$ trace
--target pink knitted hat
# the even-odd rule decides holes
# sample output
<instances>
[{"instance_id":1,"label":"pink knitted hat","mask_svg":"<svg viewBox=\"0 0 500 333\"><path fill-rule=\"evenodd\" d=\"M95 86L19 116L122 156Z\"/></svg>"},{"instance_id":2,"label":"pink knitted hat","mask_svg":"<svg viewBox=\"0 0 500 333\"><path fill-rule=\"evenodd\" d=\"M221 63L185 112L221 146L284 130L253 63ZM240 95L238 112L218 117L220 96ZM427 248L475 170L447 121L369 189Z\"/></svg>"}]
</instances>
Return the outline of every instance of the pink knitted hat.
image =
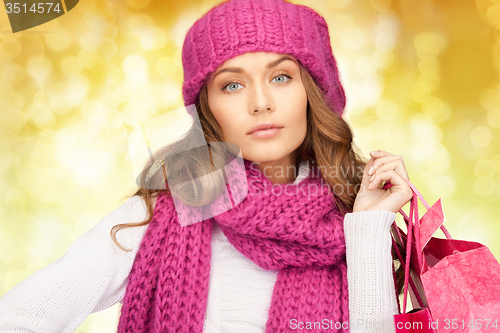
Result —
<instances>
[{"instance_id":1,"label":"pink knitted hat","mask_svg":"<svg viewBox=\"0 0 500 333\"><path fill-rule=\"evenodd\" d=\"M185 106L197 103L200 90L207 80L210 74L227 60L244 53L251 52L273 52L292 55L307 69L322 91L326 99L334 107L334 112L341 116L345 107L346 99L340 80L335 59L332 52L327 24L323 17L313 10L305 6L289 3L283 0L230 0L222 3L214 7L201 18L197 20L189 30L184 41L182 52L182 59L184 72L183 93Z\"/></svg>"}]
</instances>

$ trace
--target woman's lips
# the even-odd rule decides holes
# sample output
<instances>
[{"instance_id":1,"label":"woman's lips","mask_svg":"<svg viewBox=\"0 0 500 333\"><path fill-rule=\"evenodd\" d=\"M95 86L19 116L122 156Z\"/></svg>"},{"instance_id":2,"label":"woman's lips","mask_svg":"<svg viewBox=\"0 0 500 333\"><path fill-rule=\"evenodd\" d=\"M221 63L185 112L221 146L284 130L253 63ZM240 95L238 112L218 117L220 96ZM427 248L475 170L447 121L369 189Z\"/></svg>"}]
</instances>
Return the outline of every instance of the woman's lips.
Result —
<instances>
[{"instance_id":1,"label":"woman's lips","mask_svg":"<svg viewBox=\"0 0 500 333\"><path fill-rule=\"evenodd\" d=\"M279 133L279 131L283 128L272 128L270 129L264 129L255 131L249 134L250 135L256 138L266 138L273 137Z\"/></svg>"}]
</instances>

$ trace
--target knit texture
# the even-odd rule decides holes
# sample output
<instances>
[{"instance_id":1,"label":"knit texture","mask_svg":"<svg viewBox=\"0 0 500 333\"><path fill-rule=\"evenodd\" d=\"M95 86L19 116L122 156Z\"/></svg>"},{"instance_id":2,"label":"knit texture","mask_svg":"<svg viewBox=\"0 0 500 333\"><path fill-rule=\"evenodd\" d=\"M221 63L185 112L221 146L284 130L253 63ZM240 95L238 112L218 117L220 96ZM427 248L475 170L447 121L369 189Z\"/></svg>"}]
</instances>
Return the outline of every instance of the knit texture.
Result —
<instances>
[{"instance_id":1,"label":"knit texture","mask_svg":"<svg viewBox=\"0 0 500 333\"><path fill-rule=\"evenodd\" d=\"M293 4L282 0L234 0L223 2L216 6L195 22L186 35L182 50L182 59L184 75L183 90L184 102L186 106L197 103L199 98L199 91L206 82L209 75L227 60L244 53L251 52L273 52L293 55L309 72L322 91L326 101L331 104L334 112L341 116L345 107L346 99L340 80L336 62L332 51L328 29L325 19L312 9L302 5Z\"/></svg>"},{"instance_id":2,"label":"knit texture","mask_svg":"<svg viewBox=\"0 0 500 333\"><path fill-rule=\"evenodd\" d=\"M158 197L153 217L145 234L131 270L119 321L118 332L202 332L207 303L211 248L211 229L213 223L217 223L233 246L239 251L264 269L279 269L273 293L265 332L291 332L290 320L305 321L320 321L325 318L338 322L349 322L346 255L345 240L343 230L343 217L336 207L335 198L313 166L308 177L298 184L274 184L258 169L248 161L244 160L249 195L231 210L206 220L181 228L172 198L162 192Z\"/></svg>"}]
</instances>

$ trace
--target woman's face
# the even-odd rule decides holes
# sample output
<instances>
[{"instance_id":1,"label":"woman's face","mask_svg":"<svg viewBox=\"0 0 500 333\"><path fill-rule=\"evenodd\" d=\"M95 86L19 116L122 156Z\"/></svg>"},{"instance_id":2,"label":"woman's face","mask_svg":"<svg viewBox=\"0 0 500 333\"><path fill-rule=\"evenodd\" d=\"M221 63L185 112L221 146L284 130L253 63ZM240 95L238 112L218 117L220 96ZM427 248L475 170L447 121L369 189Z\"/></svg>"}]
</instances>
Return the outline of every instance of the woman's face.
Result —
<instances>
[{"instance_id":1,"label":"woman's face","mask_svg":"<svg viewBox=\"0 0 500 333\"><path fill-rule=\"evenodd\" d=\"M305 138L307 125L307 96L300 75L298 63L294 57L277 53L258 52L243 54L230 59L220 66L210 75L207 87L209 107L221 128L225 141L237 144L241 149L243 157L248 160L259 163L261 171L264 166L294 166L295 158L294 152L301 144ZM280 129L261 131L249 135L255 125L261 122L265 123L270 122L276 124ZM272 137L267 135L275 133Z\"/></svg>"}]
</instances>

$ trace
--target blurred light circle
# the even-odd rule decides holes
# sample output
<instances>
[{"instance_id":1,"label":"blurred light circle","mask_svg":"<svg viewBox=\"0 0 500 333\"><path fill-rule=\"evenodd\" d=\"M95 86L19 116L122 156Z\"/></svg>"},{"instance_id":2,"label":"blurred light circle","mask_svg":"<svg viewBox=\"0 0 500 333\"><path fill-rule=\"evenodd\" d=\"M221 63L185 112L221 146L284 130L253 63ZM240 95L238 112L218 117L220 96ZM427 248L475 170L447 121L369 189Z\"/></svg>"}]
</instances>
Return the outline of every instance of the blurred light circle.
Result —
<instances>
[{"instance_id":1,"label":"blurred light circle","mask_svg":"<svg viewBox=\"0 0 500 333\"><path fill-rule=\"evenodd\" d=\"M488 19L492 24L496 25L500 25L500 5L498 4L492 6L487 10L486 14Z\"/></svg>"},{"instance_id":2,"label":"blurred light circle","mask_svg":"<svg viewBox=\"0 0 500 333\"><path fill-rule=\"evenodd\" d=\"M21 53L22 47L21 43L17 40L9 40L7 41L2 41L0 44L0 49L1 49L10 54L10 59L12 59L16 57Z\"/></svg>"},{"instance_id":3,"label":"blurred light circle","mask_svg":"<svg viewBox=\"0 0 500 333\"><path fill-rule=\"evenodd\" d=\"M435 186L430 187L434 190L432 194L432 195L436 197L445 198L449 198L453 196L455 192L456 188L456 184L455 180L451 177L447 175L439 175L441 176L437 176L434 180L435 182Z\"/></svg>"},{"instance_id":4,"label":"blurred light circle","mask_svg":"<svg viewBox=\"0 0 500 333\"><path fill-rule=\"evenodd\" d=\"M455 180L451 177L447 175L439 175L433 172L422 172L417 176L422 184L431 184L433 185L428 187L427 191L430 197L435 197L444 199L452 197L455 193L456 189L456 184ZM411 180L411 174L410 176L410 181L415 184L415 182Z\"/></svg>"},{"instance_id":5,"label":"blurred light circle","mask_svg":"<svg viewBox=\"0 0 500 333\"><path fill-rule=\"evenodd\" d=\"M492 232L498 230L498 218L500 215L500 210L496 207L484 205L480 206L470 207L467 211L463 212L460 220L456 221L461 230L466 232L468 239L485 244L495 253L495 252L491 246L498 243L498 232Z\"/></svg>"},{"instance_id":6,"label":"blurred light circle","mask_svg":"<svg viewBox=\"0 0 500 333\"><path fill-rule=\"evenodd\" d=\"M19 84L20 83L24 80L25 76L25 71L23 67L17 64L13 63L7 65L5 65L2 72L2 77L4 81L4 82L8 82L13 85Z\"/></svg>"},{"instance_id":7,"label":"blurred light circle","mask_svg":"<svg viewBox=\"0 0 500 333\"><path fill-rule=\"evenodd\" d=\"M106 75L106 83L109 84L114 84L119 82L122 78L122 73L119 67L111 63L106 63L104 69L105 67L104 71Z\"/></svg>"},{"instance_id":8,"label":"blurred light circle","mask_svg":"<svg viewBox=\"0 0 500 333\"><path fill-rule=\"evenodd\" d=\"M372 134L372 139L376 141L381 141L386 140L389 135L389 126L386 121L379 120L375 120L377 121L372 122L368 127L370 131Z\"/></svg>"},{"instance_id":9,"label":"blurred light circle","mask_svg":"<svg viewBox=\"0 0 500 333\"><path fill-rule=\"evenodd\" d=\"M357 147L366 147L370 145L372 140L372 136L371 132L368 128L364 127L358 127L355 129L354 136L354 141Z\"/></svg>"},{"instance_id":10,"label":"blurred light circle","mask_svg":"<svg viewBox=\"0 0 500 333\"><path fill-rule=\"evenodd\" d=\"M427 163L429 170L435 173L440 174L444 174L448 172L450 165L450 161L446 158L445 158L438 161L428 161Z\"/></svg>"},{"instance_id":11,"label":"blurred light circle","mask_svg":"<svg viewBox=\"0 0 500 333\"><path fill-rule=\"evenodd\" d=\"M441 143L437 143L431 147L428 154L427 159L430 161L436 162L441 161L446 158L447 154L447 151L445 147Z\"/></svg>"},{"instance_id":12,"label":"blurred light circle","mask_svg":"<svg viewBox=\"0 0 500 333\"><path fill-rule=\"evenodd\" d=\"M22 109L24 105L24 96L19 93L15 92L11 92L7 95L9 96L9 101L15 108Z\"/></svg>"},{"instance_id":13,"label":"blurred light circle","mask_svg":"<svg viewBox=\"0 0 500 333\"><path fill-rule=\"evenodd\" d=\"M500 42L500 25L498 26L494 29L494 36L496 41L499 42Z\"/></svg>"},{"instance_id":14,"label":"blurred light circle","mask_svg":"<svg viewBox=\"0 0 500 333\"><path fill-rule=\"evenodd\" d=\"M102 149L111 154L115 154L117 151L116 143L109 139L100 139L98 142L98 146Z\"/></svg>"},{"instance_id":15,"label":"blurred light circle","mask_svg":"<svg viewBox=\"0 0 500 333\"><path fill-rule=\"evenodd\" d=\"M430 91L434 90L439 86L440 82L440 77L438 74L430 72L424 72L419 75L419 82L420 82L428 86Z\"/></svg>"},{"instance_id":16,"label":"blurred light circle","mask_svg":"<svg viewBox=\"0 0 500 333\"><path fill-rule=\"evenodd\" d=\"M0 40L8 42L13 42L19 40L20 38L25 36L25 35L17 33L8 33L4 34L0 34ZM7 28L6 24L2 26L5 28ZM10 29L10 25L8 22L9 28L7 29ZM4 18L7 18L7 16L4 16ZM2 30L4 30L3 28Z\"/></svg>"},{"instance_id":17,"label":"blurred light circle","mask_svg":"<svg viewBox=\"0 0 500 333\"><path fill-rule=\"evenodd\" d=\"M101 44L102 36L94 31L89 31L85 33L84 33L80 39L80 44L84 50L91 52L95 52L99 49Z\"/></svg>"},{"instance_id":18,"label":"blurred light circle","mask_svg":"<svg viewBox=\"0 0 500 333\"><path fill-rule=\"evenodd\" d=\"M48 149L43 143L39 141L35 145L33 149L33 151L30 155L28 161L29 164L38 166L40 168L48 169L51 165L51 153Z\"/></svg>"},{"instance_id":19,"label":"blurred light circle","mask_svg":"<svg viewBox=\"0 0 500 333\"><path fill-rule=\"evenodd\" d=\"M102 42L99 53L101 54L103 58L108 59L109 59L115 55L118 49L116 42L110 39L106 39L102 41Z\"/></svg>"},{"instance_id":20,"label":"blurred light circle","mask_svg":"<svg viewBox=\"0 0 500 333\"><path fill-rule=\"evenodd\" d=\"M107 114L106 123L105 121L106 128L113 129L120 127L123 123L124 120L122 115L119 111L115 110L110 110Z\"/></svg>"},{"instance_id":21,"label":"blurred light circle","mask_svg":"<svg viewBox=\"0 0 500 333\"><path fill-rule=\"evenodd\" d=\"M375 43L378 49L386 51L392 51L395 47L400 29L400 22L398 14L394 11L389 9L383 11L378 14L378 24L376 27L376 32Z\"/></svg>"},{"instance_id":22,"label":"blurred light circle","mask_svg":"<svg viewBox=\"0 0 500 333\"><path fill-rule=\"evenodd\" d=\"M19 129L23 128L26 124L28 119L26 113L21 110L15 109L11 109L6 112L2 115L3 117L6 121L8 126L12 129Z\"/></svg>"},{"instance_id":23,"label":"blurred light circle","mask_svg":"<svg viewBox=\"0 0 500 333\"><path fill-rule=\"evenodd\" d=\"M105 125L106 116L107 110L103 105L101 101L97 100L88 100L84 102L81 108L81 113L84 118L94 123L94 125L101 126Z\"/></svg>"},{"instance_id":24,"label":"blurred light circle","mask_svg":"<svg viewBox=\"0 0 500 333\"><path fill-rule=\"evenodd\" d=\"M473 188L474 192L481 196L486 197L491 195L495 192L496 184L495 180L491 179L476 179L473 184Z\"/></svg>"},{"instance_id":25,"label":"blurred light circle","mask_svg":"<svg viewBox=\"0 0 500 333\"><path fill-rule=\"evenodd\" d=\"M350 27L345 29L341 33L341 42L343 46L347 49L352 50L358 50L364 47L366 43L366 37L364 32L361 28Z\"/></svg>"},{"instance_id":26,"label":"blurred light circle","mask_svg":"<svg viewBox=\"0 0 500 333\"><path fill-rule=\"evenodd\" d=\"M92 125L89 121L85 120L81 120L76 124L73 127L76 133L78 141L83 142L87 141L93 138L93 134L94 129Z\"/></svg>"},{"instance_id":27,"label":"blurred light circle","mask_svg":"<svg viewBox=\"0 0 500 333\"><path fill-rule=\"evenodd\" d=\"M109 91L104 93L103 93L100 99L100 101L106 108L111 110L115 110L119 108L121 103L120 100L117 95Z\"/></svg>"},{"instance_id":28,"label":"blurred light circle","mask_svg":"<svg viewBox=\"0 0 500 333\"><path fill-rule=\"evenodd\" d=\"M480 148L488 146L491 142L492 138L492 134L490 130L487 128L483 126L478 126L471 131L470 135L470 139L473 145Z\"/></svg>"},{"instance_id":29,"label":"blurred light circle","mask_svg":"<svg viewBox=\"0 0 500 333\"><path fill-rule=\"evenodd\" d=\"M5 152L0 152L0 170L6 171L11 168L17 168L21 165L21 161L18 155L14 153L13 152L17 153L17 149L12 149L12 151L14 152L4 151Z\"/></svg>"},{"instance_id":30,"label":"blurred light circle","mask_svg":"<svg viewBox=\"0 0 500 333\"><path fill-rule=\"evenodd\" d=\"M27 199L27 196L25 192L19 189L15 188L11 188L5 193L4 200L5 205L11 208L12 209L20 210L24 210L25 208L26 203Z\"/></svg>"},{"instance_id":31,"label":"blurred light circle","mask_svg":"<svg viewBox=\"0 0 500 333\"><path fill-rule=\"evenodd\" d=\"M412 84L410 88L410 95L413 100L420 103L424 102L425 100L429 98L432 91L431 87L427 83L421 82L417 82L413 84Z\"/></svg>"},{"instance_id":32,"label":"blurred light circle","mask_svg":"<svg viewBox=\"0 0 500 333\"><path fill-rule=\"evenodd\" d=\"M105 129L106 137L115 142L120 142L126 139L128 133L126 128L122 125L116 128L109 128Z\"/></svg>"},{"instance_id":33,"label":"blurred light circle","mask_svg":"<svg viewBox=\"0 0 500 333\"><path fill-rule=\"evenodd\" d=\"M420 71L420 72L424 73L425 72L431 72L435 73L439 72L440 68L439 61L437 57L433 56L429 56L427 57L423 57L419 60L418 67Z\"/></svg>"},{"instance_id":34,"label":"blurred light circle","mask_svg":"<svg viewBox=\"0 0 500 333\"><path fill-rule=\"evenodd\" d=\"M52 110L56 113L62 115L66 114L72 110L73 106L70 100L67 95L63 94L60 94L55 96L52 102Z\"/></svg>"},{"instance_id":35,"label":"blurred light circle","mask_svg":"<svg viewBox=\"0 0 500 333\"><path fill-rule=\"evenodd\" d=\"M479 178L484 179L489 179L494 177L496 173L496 167L495 163L489 160L482 160L478 162L477 162L474 168L475 175Z\"/></svg>"},{"instance_id":36,"label":"blurred light circle","mask_svg":"<svg viewBox=\"0 0 500 333\"><path fill-rule=\"evenodd\" d=\"M0 46L0 65L3 66L4 66L11 63L12 61L12 56L8 51L3 49Z\"/></svg>"},{"instance_id":37,"label":"blurred light circle","mask_svg":"<svg viewBox=\"0 0 500 333\"><path fill-rule=\"evenodd\" d=\"M493 163L495 164L497 172L498 173L500 174L500 154L497 154L492 160Z\"/></svg>"},{"instance_id":38,"label":"blurred light circle","mask_svg":"<svg viewBox=\"0 0 500 333\"><path fill-rule=\"evenodd\" d=\"M66 167L71 167L72 164L76 163L76 161L78 157L78 152L77 148L74 143L77 141L72 139L71 144L67 143L66 146L60 145L59 142L57 143L59 144L56 148L54 152L57 161L62 164ZM56 137L56 141L60 141L59 140L57 134ZM61 139L63 139L62 136Z\"/></svg>"},{"instance_id":39,"label":"blurred light circle","mask_svg":"<svg viewBox=\"0 0 500 333\"><path fill-rule=\"evenodd\" d=\"M406 141L406 131L400 126L393 123L390 124L389 135L389 140L392 140L392 146L397 147L401 147L405 145Z\"/></svg>"},{"instance_id":40,"label":"blurred light circle","mask_svg":"<svg viewBox=\"0 0 500 333\"><path fill-rule=\"evenodd\" d=\"M112 24L110 24L107 26L105 31L103 37L108 40L113 40L117 37L118 33L118 31L116 27ZM107 21L110 23L112 23L108 21L110 20Z\"/></svg>"},{"instance_id":41,"label":"blurred light circle","mask_svg":"<svg viewBox=\"0 0 500 333\"><path fill-rule=\"evenodd\" d=\"M59 129L56 134L55 139L58 145L62 147L70 147L74 146L77 140L76 139L77 135L75 130L73 128L69 127L64 127L60 129Z\"/></svg>"},{"instance_id":42,"label":"blurred light circle","mask_svg":"<svg viewBox=\"0 0 500 333\"><path fill-rule=\"evenodd\" d=\"M398 114L399 111L398 106L393 100L386 99L377 103L376 110L377 116L381 119L387 121L391 121L395 119Z\"/></svg>"},{"instance_id":43,"label":"blurred light circle","mask_svg":"<svg viewBox=\"0 0 500 333\"><path fill-rule=\"evenodd\" d=\"M50 130L42 130L38 135L38 140L42 143L48 147L49 146L55 144L55 137L56 133L54 131Z\"/></svg>"},{"instance_id":44,"label":"blurred light circle","mask_svg":"<svg viewBox=\"0 0 500 333\"><path fill-rule=\"evenodd\" d=\"M35 106L39 109L44 111L48 111L52 109L52 101L50 96L46 91L42 90L40 90L33 95L33 101Z\"/></svg>"},{"instance_id":45,"label":"blurred light circle","mask_svg":"<svg viewBox=\"0 0 500 333\"><path fill-rule=\"evenodd\" d=\"M144 58L138 55L133 55L126 58L123 63L123 67L125 75L129 81L129 83L136 87L143 86L146 82L148 75L148 67L146 62Z\"/></svg>"},{"instance_id":46,"label":"blurred light circle","mask_svg":"<svg viewBox=\"0 0 500 333\"><path fill-rule=\"evenodd\" d=\"M127 4L132 8L137 9L142 9L148 6L151 0L127 0Z\"/></svg>"},{"instance_id":47,"label":"blurred light circle","mask_svg":"<svg viewBox=\"0 0 500 333\"><path fill-rule=\"evenodd\" d=\"M130 32L134 35L139 37L142 48L149 50L156 49L163 46L166 41L166 35L155 27L155 22L153 18L149 15L145 14L136 14L128 17L128 24Z\"/></svg>"},{"instance_id":48,"label":"blurred light circle","mask_svg":"<svg viewBox=\"0 0 500 333\"><path fill-rule=\"evenodd\" d=\"M379 49L378 49L374 52L373 59L376 65L380 68L386 69L388 68L394 63L395 59L394 54L390 51L386 51Z\"/></svg>"},{"instance_id":49,"label":"blurred light circle","mask_svg":"<svg viewBox=\"0 0 500 333\"><path fill-rule=\"evenodd\" d=\"M74 105L76 105L83 102L90 85L89 79L85 76L81 74L77 74L69 79L68 86L66 91L66 95L70 98Z\"/></svg>"},{"instance_id":50,"label":"blurred light circle","mask_svg":"<svg viewBox=\"0 0 500 333\"><path fill-rule=\"evenodd\" d=\"M483 107L487 110L491 109L500 105L500 95L496 90L492 89L488 89L484 91L483 91L480 96L480 102Z\"/></svg>"},{"instance_id":51,"label":"blurred light circle","mask_svg":"<svg viewBox=\"0 0 500 333\"><path fill-rule=\"evenodd\" d=\"M431 118L427 115L423 113L418 113L413 116L410 121L410 124L414 132L420 139L420 141L425 142L433 146L437 143L441 142L443 135L443 131L437 126L433 122Z\"/></svg>"},{"instance_id":52,"label":"blurred light circle","mask_svg":"<svg viewBox=\"0 0 500 333\"><path fill-rule=\"evenodd\" d=\"M495 107L497 108L493 108L488 111L487 118L488 123L493 127L500 128L500 107Z\"/></svg>"},{"instance_id":53,"label":"blurred light circle","mask_svg":"<svg viewBox=\"0 0 500 333\"><path fill-rule=\"evenodd\" d=\"M440 116L444 111L445 107L445 105L444 101L439 98L435 96L431 96L426 100L422 103L422 108L424 112L428 115L433 118Z\"/></svg>"},{"instance_id":54,"label":"blurred light circle","mask_svg":"<svg viewBox=\"0 0 500 333\"><path fill-rule=\"evenodd\" d=\"M370 4L375 10L379 11L383 11L389 9L391 4L391 0L370 0Z\"/></svg>"},{"instance_id":55,"label":"blurred light circle","mask_svg":"<svg viewBox=\"0 0 500 333\"><path fill-rule=\"evenodd\" d=\"M52 71L52 62L46 57L42 55L37 55L32 57L27 61L26 65L26 69L29 74L33 77L37 79L40 84L45 84L47 81Z\"/></svg>"},{"instance_id":56,"label":"blurred light circle","mask_svg":"<svg viewBox=\"0 0 500 333\"><path fill-rule=\"evenodd\" d=\"M160 92L165 101L167 102L168 106L172 105L176 105L178 103L182 103L182 97L181 99L182 94L180 90L179 86L172 81L167 78L164 82L163 87L163 88Z\"/></svg>"},{"instance_id":57,"label":"blurred light circle","mask_svg":"<svg viewBox=\"0 0 500 333\"><path fill-rule=\"evenodd\" d=\"M159 74L160 74L164 77L168 77L171 75L175 74L178 70L177 66L175 65L175 61L173 57L163 57L157 61L157 70Z\"/></svg>"},{"instance_id":58,"label":"blurred light circle","mask_svg":"<svg viewBox=\"0 0 500 333\"><path fill-rule=\"evenodd\" d=\"M48 111L45 111L41 110L35 114L34 121L36 126L41 130L50 130L54 128L56 122L54 117L52 113Z\"/></svg>"},{"instance_id":59,"label":"blurred light circle","mask_svg":"<svg viewBox=\"0 0 500 333\"><path fill-rule=\"evenodd\" d=\"M362 94L365 100L365 102L370 104L375 103L379 100L381 94L384 88L385 83L383 78L381 76L374 74L376 75L371 75L363 79Z\"/></svg>"},{"instance_id":60,"label":"blurred light circle","mask_svg":"<svg viewBox=\"0 0 500 333\"><path fill-rule=\"evenodd\" d=\"M98 64L100 59L100 58L97 52L89 51L83 49L79 51L78 58L78 59L80 63L83 67L88 69L92 68Z\"/></svg>"},{"instance_id":61,"label":"blurred light circle","mask_svg":"<svg viewBox=\"0 0 500 333\"><path fill-rule=\"evenodd\" d=\"M336 1L327 1L326 3L331 7L334 9L342 9L346 7L350 4L352 0L338 0Z\"/></svg>"},{"instance_id":62,"label":"blurred light circle","mask_svg":"<svg viewBox=\"0 0 500 333\"><path fill-rule=\"evenodd\" d=\"M181 69L183 68L182 59L182 53L180 49L179 49L175 51L174 55L174 59L175 63L179 69Z\"/></svg>"},{"instance_id":63,"label":"blurred light circle","mask_svg":"<svg viewBox=\"0 0 500 333\"><path fill-rule=\"evenodd\" d=\"M436 56L448 46L448 38L443 34L439 32L433 32L425 31L418 34L414 39L414 45L416 49L418 55L422 58L430 56Z\"/></svg>"},{"instance_id":64,"label":"blurred light circle","mask_svg":"<svg viewBox=\"0 0 500 333\"><path fill-rule=\"evenodd\" d=\"M58 29L57 33L51 33L43 35L46 46L50 49L54 51L64 51L70 46L73 39L72 35L68 31L64 29Z\"/></svg>"},{"instance_id":65,"label":"blurred light circle","mask_svg":"<svg viewBox=\"0 0 500 333\"><path fill-rule=\"evenodd\" d=\"M60 66L62 73L68 77L71 77L80 73L82 69L82 66L80 62L77 57L71 56L69 56L64 58L61 62Z\"/></svg>"},{"instance_id":66,"label":"blurred light circle","mask_svg":"<svg viewBox=\"0 0 500 333\"><path fill-rule=\"evenodd\" d=\"M372 57L366 56L364 56L359 58L356 62L356 69L357 71L361 76L366 77L370 75L375 74L377 70L377 67Z\"/></svg>"},{"instance_id":67,"label":"blurred light circle","mask_svg":"<svg viewBox=\"0 0 500 333\"><path fill-rule=\"evenodd\" d=\"M84 1L80 1L76 7L74 7L82 11L88 11L93 10L96 4L96 0L86 0Z\"/></svg>"},{"instance_id":68,"label":"blurred light circle","mask_svg":"<svg viewBox=\"0 0 500 333\"><path fill-rule=\"evenodd\" d=\"M45 174L45 169L39 167L35 165L26 165L21 168L16 169L18 178L24 190L25 190L29 193L37 190L47 186L47 182L48 180Z\"/></svg>"}]
</instances>

